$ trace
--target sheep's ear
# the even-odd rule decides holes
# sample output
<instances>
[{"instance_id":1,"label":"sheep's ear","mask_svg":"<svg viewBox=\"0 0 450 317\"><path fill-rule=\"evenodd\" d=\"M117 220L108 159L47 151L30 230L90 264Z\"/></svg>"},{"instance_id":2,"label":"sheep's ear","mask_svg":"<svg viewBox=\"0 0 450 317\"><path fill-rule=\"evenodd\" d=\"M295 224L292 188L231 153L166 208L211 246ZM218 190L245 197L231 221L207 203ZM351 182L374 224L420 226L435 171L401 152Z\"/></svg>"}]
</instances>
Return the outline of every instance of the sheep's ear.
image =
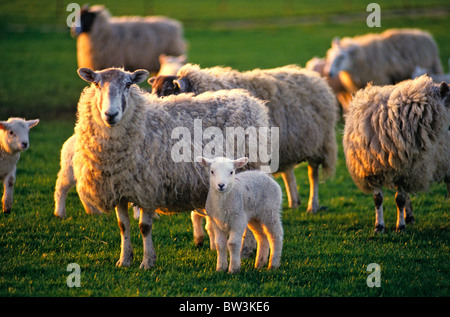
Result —
<instances>
[{"instance_id":1,"label":"sheep's ear","mask_svg":"<svg viewBox=\"0 0 450 317\"><path fill-rule=\"evenodd\" d=\"M131 75L131 80L133 84L137 84L141 83L146 80L149 76L149 72L148 71L143 69L141 69L134 71Z\"/></svg>"},{"instance_id":2,"label":"sheep's ear","mask_svg":"<svg viewBox=\"0 0 450 317\"><path fill-rule=\"evenodd\" d=\"M88 68L79 68L77 72L82 79L88 82L96 82L97 74L92 70Z\"/></svg>"},{"instance_id":3,"label":"sheep's ear","mask_svg":"<svg viewBox=\"0 0 450 317\"><path fill-rule=\"evenodd\" d=\"M174 79L173 81L174 85L179 87L180 92L188 92L189 83L187 78L185 77L181 77L177 79Z\"/></svg>"},{"instance_id":4,"label":"sheep's ear","mask_svg":"<svg viewBox=\"0 0 450 317\"><path fill-rule=\"evenodd\" d=\"M201 165L205 167L209 167L211 164L211 160L204 157L198 156L197 158L196 156L196 161Z\"/></svg>"},{"instance_id":5,"label":"sheep's ear","mask_svg":"<svg viewBox=\"0 0 450 317\"><path fill-rule=\"evenodd\" d=\"M248 163L248 159L247 157L244 157L237 159L233 161L234 167L236 169L242 168L244 166Z\"/></svg>"},{"instance_id":6,"label":"sheep's ear","mask_svg":"<svg viewBox=\"0 0 450 317\"><path fill-rule=\"evenodd\" d=\"M39 119L34 119L36 120L30 120L26 121L27 124L29 128L30 129L35 126L39 123Z\"/></svg>"},{"instance_id":7,"label":"sheep's ear","mask_svg":"<svg viewBox=\"0 0 450 317\"><path fill-rule=\"evenodd\" d=\"M332 47L335 46L339 47L340 42L340 38L341 37L337 36L333 38L332 41Z\"/></svg>"},{"instance_id":8,"label":"sheep's ear","mask_svg":"<svg viewBox=\"0 0 450 317\"><path fill-rule=\"evenodd\" d=\"M450 90L448 85L446 84L448 83L442 82L440 85L439 90L441 98L444 98L449 94Z\"/></svg>"},{"instance_id":9,"label":"sheep's ear","mask_svg":"<svg viewBox=\"0 0 450 317\"><path fill-rule=\"evenodd\" d=\"M0 130L8 130L9 128L8 123L4 121L0 121Z\"/></svg>"},{"instance_id":10,"label":"sheep's ear","mask_svg":"<svg viewBox=\"0 0 450 317\"><path fill-rule=\"evenodd\" d=\"M152 77L148 79L148 83L153 86L154 83L157 77Z\"/></svg>"}]
</instances>

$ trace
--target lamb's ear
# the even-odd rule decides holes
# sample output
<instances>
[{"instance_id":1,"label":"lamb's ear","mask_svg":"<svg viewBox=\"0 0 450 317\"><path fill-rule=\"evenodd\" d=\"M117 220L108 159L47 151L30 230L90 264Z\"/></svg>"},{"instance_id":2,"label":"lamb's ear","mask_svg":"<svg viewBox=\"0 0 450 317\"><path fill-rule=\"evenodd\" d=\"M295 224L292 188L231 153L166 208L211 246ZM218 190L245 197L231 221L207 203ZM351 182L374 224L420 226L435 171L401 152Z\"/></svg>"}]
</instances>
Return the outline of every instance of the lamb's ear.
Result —
<instances>
[{"instance_id":1,"label":"lamb's ear","mask_svg":"<svg viewBox=\"0 0 450 317\"><path fill-rule=\"evenodd\" d=\"M4 121L0 121L0 130L8 130L9 128L8 123Z\"/></svg>"},{"instance_id":2,"label":"lamb's ear","mask_svg":"<svg viewBox=\"0 0 450 317\"><path fill-rule=\"evenodd\" d=\"M340 42L340 38L341 37L337 36L333 38L332 41L332 47L336 46L339 47Z\"/></svg>"},{"instance_id":3,"label":"lamb's ear","mask_svg":"<svg viewBox=\"0 0 450 317\"><path fill-rule=\"evenodd\" d=\"M143 69L141 69L134 71L131 75L131 80L133 84L137 84L141 83L146 80L149 76L149 72L147 70Z\"/></svg>"},{"instance_id":4,"label":"lamb's ear","mask_svg":"<svg viewBox=\"0 0 450 317\"><path fill-rule=\"evenodd\" d=\"M77 70L79 76L84 80L91 83L96 82L97 82L97 76L96 72L88 68L79 68L78 71Z\"/></svg>"},{"instance_id":5,"label":"lamb's ear","mask_svg":"<svg viewBox=\"0 0 450 317\"><path fill-rule=\"evenodd\" d=\"M179 87L180 92L188 92L189 89L187 88L190 86L189 81L186 77L181 77L177 79L174 79L173 81L174 85Z\"/></svg>"},{"instance_id":6,"label":"lamb's ear","mask_svg":"<svg viewBox=\"0 0 450 317\"><path fill-rule=\"evenodd\" d=\"M197 162L201 165L205 167L209 167L211 164L211 160L204 157L199 156L197 157L196 158L196 162Z\"/></svg>"},{"instance_id":7,"label":"lamb's ear","mask_svg":"<svg viewBox=\"0 0 450 317\"><path fill-rule=\"evenodd\" d=\"M247 157L244 157L237 159L233 161L234 167L236 169L242 168L244 166L248 163L248 159Z\"/></svg>"},{"instance_id":8,"label":"lamb's ear","mask_svg":"<svg viewBox=\"0 0 450 317\"><path fill-rule=\"evenodd\" d=\"M152 77L150 78L149 78L147 82L151 85L153 86L154 83L157 77Z\"/></svg>"},{"instance_id":9,"label":"lamb's ear","mask_svg":"<svg viewBox=\"0 0 450 317\"><path fill-rule=\"evenodd\" d=\"M449 94L450 90L448 85L446 84L448 83L442 82L440 85L439 90L441 98L444 98Z\"/></svg>"},{"instance_id":10,"label":"lamb's ear","mask_svg":"<svg viewBox=\"0 0 450 317\"><path fill-rule=\"evenodd\" d=\"M36 120L29 120L25 122L28 124L29 129L30 129L35 126L39 123L39 119L34 119Z\"/></svg>"}]
</instances>

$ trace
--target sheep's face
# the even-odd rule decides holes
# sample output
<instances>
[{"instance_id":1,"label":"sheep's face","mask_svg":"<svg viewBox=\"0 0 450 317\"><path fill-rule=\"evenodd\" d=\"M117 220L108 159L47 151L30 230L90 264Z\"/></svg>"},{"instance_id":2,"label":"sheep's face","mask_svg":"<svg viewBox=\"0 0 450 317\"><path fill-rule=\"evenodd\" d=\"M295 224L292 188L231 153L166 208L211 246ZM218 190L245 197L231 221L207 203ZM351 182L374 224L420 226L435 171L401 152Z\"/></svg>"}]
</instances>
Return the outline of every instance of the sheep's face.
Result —
<instances>
[{"instance_id":1,"label":"sheep's face","mask_svg":"<svg viewBox=\"0 0 450 317\"><path fill-rule=\"evenodd\" d=\"M32 120L26 121L22 119L18 118L11 118L7 121L0 121L0 140L4 149L11 154L17 153L26 150L29 146L29 129L33 127L38 124L39 120Z\"/></svg>"},{"instance_id":2,"label":"sheep's face","mask_svg":"<svg viewBox=\"0 0 450 317\"><path fill-rule=\"evenodd\" d=\"M245 157L234 160L222 157L218 157L214 159L209 159L202 157L198 157L197 160L201 164L206 167L209 167L210 173L210 189L220 192L226 192L230 190L233 186L235 178L235 170L242 167L246 165L249 159Z\"/></svg>"},{"instance_id":3,"label":"sheep's face","mask_svg":"<svg viewBox=\"0 0 450 317\"><path fill-rule=\"evenodd\" d=\"M330 77L336 77L340 71L345 71L350 69L352 65L352 54L356 49L356 45L345 48L342 47L339 42L339 39L334 39L332 43L332 47L328 50L325 65L323 70L324 74Z\"/></svg>"},{"instance_id":4,"label":"sheep's face","mask_svg":"<svg viewBox=\"0 0 450 317\"><path fill-rule=\"evenodd\" d=\"M149 75L148 71L144 70L137 70L132 73L116 68L111 68L104 70L95 72L87 68L81 68L77 71L81 78L88 82L92 83L97 91L96 106L103 121L108 127L112 127L119 123L122 118L123 114L127 111L130 94L131 85L143 82Z\"/></svg>"},{"instance_id":5,"label":"sheep's face","mask_svg":"<svg viewBox=\"0 0 450 317\"><path fill-rule=\"evenodd\" d=\"M159 96L157 97L162 97L172 95L177 95L181 93L192 92L194 91L190 82L187 77L173 76L159 76L157 77L153 77L148 80L148 82L152 87L152 94Z\"/></svg>"}]
</instances>

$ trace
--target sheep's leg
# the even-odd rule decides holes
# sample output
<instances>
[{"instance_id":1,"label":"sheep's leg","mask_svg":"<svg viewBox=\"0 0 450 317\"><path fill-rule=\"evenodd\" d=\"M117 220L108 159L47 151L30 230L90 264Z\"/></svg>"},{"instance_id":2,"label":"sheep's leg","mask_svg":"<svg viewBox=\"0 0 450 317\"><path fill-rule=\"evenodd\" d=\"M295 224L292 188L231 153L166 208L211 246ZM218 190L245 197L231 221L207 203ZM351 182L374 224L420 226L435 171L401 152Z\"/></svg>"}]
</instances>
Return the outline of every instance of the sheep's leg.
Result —
<instances>
[{"instance_id":1,"label":"sheep's leg","mask_svg":"<svg viewBox=\"0 0 450 317\"><path fill-rule=\"evenodd\" d=\"M133 257L133 252L131 243L130 230L130 222L128 212L128 201L122 200L116 207L116 214L121 235L121 251L120 258L116 264L116 266L123 267L130 267Z\"/></svg>"},{"instance_id":2,"label":"sheep's leg","mask_svg":"<svg viewBox=\"0 0 450 317\"><path fill-rule=\"evenodd\" d=\"M410 196L408 193L406 197L405 214L405 222L408 224L414 224L415 220L413 213L413 210Z\"/></svg>"},{"instance_id":3,"label":"sheep's leg","mask_svg":"<svg viewBox=\"0 0 450 317\"><path fill-rule=\"evenodd\" d=\"M152 235L152 225L153 221L154 211L144 211L141 207L140 211L139 228L143 238L143 260L140 266L141 269L148 269L154 266L156 259L156 254L153 246Z\"/></svg>"},{"instance_id":4,"label":"sheep's leg","mask_svg":"<svg viewBox=\"0 0 450 317\"><path fill-rule=\"evenodd\" d=\"M11 212L13 203L13 192L15 181L15 168L8 174L7 174L3 181L4 187L4 191L2 199L2 207L3 211L5 214L9 214Z\"/></svg>"},{"instance_id":5,"label":"sheep's leg","mask_svg":"<svg viewBox=\"0 0 450 317\"><path fill-rule=\"evenodd\" d=\"M241 258L249 258L252 254L254 250L256 247L257 243L253 234L251 230L247 227L244 233L242 241L241 254Z\"/></svg>"},{"instance_id":6,"label":"sheep's leg","mask_svg":"<svg viewBox=\"0 0 450 317\"><path fill-rule=\"evenodd\" d=\"M212 224L214 233L216 249L217 249L217 262L216 271L225 271L227 268L227 234L226 232L222 230L216 225L214 220L210 219Z\"/></svg>"},{"instance_id":7,"label":"sheep's leg","mask_svg":"<svg viewBox=\"0 0 450 317\"><path fill-rule=\"evenodd\" d=\"M288 202L290 208L295 208L299 206L301 202L299 194L297 189L297 185L294 172L294 168L293 167L289 169L288 170L281 173L285 186L287 194Z\"/></svg>"},{"instance_id":8,"label":"sheep's leg","mask_svg":"<svg viewBox=\"0 0 450 317\"><path fill-rule=\"evenodd\" d=\"M308 174L310 186L310 194L308 203L307 212L311 213L316 214L319 209L319 165L317 164L313 164L309 163L308 168Z\"/></svg>"},{"instance_id":9,"label":"sheep's leg","mask_svg":"<svg viewBox=\"0 0 450 317\"><path fill-rule=\"evenodd\" d=\"M266 235L263 228L259 222L253 220L249 222L249 226L255 237L257 241L257 251L255 263L255 268L261 268L267 263L270 249L270 245Z\"/></svg>"},{"instance_id":10,"label":"sheep's leg","mask_svg":"<svg viewBox=\"0 0 450 317\"><path fill-rule=\"evenodd\" d=\"M67 172L66 175L62 175L62 171L59 172L55 187L55 191L54 195L55 205L54 215L61 218L66 218L66 213L65 202L69 191L76 183L75 179L70 175Z\"/></svg>"},{"instance_id":11,"label":"sheep's leg","mask_svg":"<svg viewBox=\"0 0 450 317\"><path fill-rule=\"evenodd\" d=\"M205 233L202 226L202 222L203 218L200 214L195 211L191 211L191 219L193 227L194 242L196 246L202 246L204 242L204 239Z\"/></svg>"},{"instance_id":12,"label":"sheep's leg","mask_svg":"<svg viewBox=\"0 0 450 317\"><path fill-rule=\"evenodd\" d=\"M244 232L247 226L247 223L241 224L234 228L230 230L230 234L228 240L227 245L230 255L230 262L228 270L229 273L235 273L240 270L241 262L240 251L241 253L242 240Z\"/></svg>"},{"instance_id":13,"label":"sheep's leg","mask_svg":"<svg viewBox=\"0 0 450 317\"><path fill-rule=\"evenodd\" d=\"M210 248L211 250L215 250L217 249L215 241L214 227L212 218L208 217L206 217L206 223L205 227L208 233L210 241Z\"/></svg>"},{"instance_id":14,"label":"sheep's leg","mask_svg":"<svg viewBox=\"0 0 450 317\"><path fill-rule=\"evenodd\" d=\"M397 191L395 196L395 200L397 207L397 217L396 230L397 232L401 232L405 230L405 209L407 197L407 194L401 191Z\"/></svg>"},{"instance_id":15,"label":"sheep's leg","mask_svg":"<svg viewBox=\"0 0 450 317\"><path fill-rule=\"evenodd\" d=\"M268 268L271 269L278 268L280 265L282 251L283 241L283 231L282 227L281 220L277 220L279 221L274 221L267 224L263 225L264 230L268 238L271 250L270 255L269 264Z\"/></svg>"},{"instance_id":16,"label":"sheep's leg","mask_svg":"<svg viewBox=\"0 0 450 317\"><path fill-rule=\"evenodd\" d=\"M375 189L374 192L373 198L375 205L376 218L375 223L375 233L384 233L385 227L383 215L383 193L381 189Z\"/></svg>"}]
</instances>

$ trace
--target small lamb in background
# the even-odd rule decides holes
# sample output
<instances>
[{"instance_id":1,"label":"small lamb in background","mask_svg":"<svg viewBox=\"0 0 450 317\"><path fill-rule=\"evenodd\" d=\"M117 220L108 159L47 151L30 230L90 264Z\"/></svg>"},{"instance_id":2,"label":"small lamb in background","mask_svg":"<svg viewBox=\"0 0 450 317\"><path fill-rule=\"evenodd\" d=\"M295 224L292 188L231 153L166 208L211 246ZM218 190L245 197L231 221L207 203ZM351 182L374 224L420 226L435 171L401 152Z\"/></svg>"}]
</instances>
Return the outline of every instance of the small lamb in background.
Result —
<instances>
[{"instance_id":1,"label":"small lamb in background","mask_svg":"<svg viewBox=\"0 0 450 317\"><path fill-rule=\"evenodd\" d=\"M282 249L283 232L280 215L282 200L281 188L273 178L260 171L248 171L242 172L235 176L235 170L246 165L248 161L246 157L235 160L220 157L213 159L209 159L202 157L197 157L197 161L202 165L210 168L210 187L205 208L207 216L211 219L217 252L217 271L224 271L227 267L227 246L230 253L230 263L228 269L229 274L240 271L240 254L244 231L248 225L255 237L258 243L255 267L260 268L266 264L269 253L269 245L271 250L269 264L269 268L279 268ZM226 241L228 232L230 237Z\"/></svg>"},{"instance_id":2,"label":"small lamb in background","mask_svg":"<svg viewBox=\"0 0 450 317\"><path fill-rule=\"evenodd\" d=\"M157 76L175 76L180 68L187 63L187 59L186 55L174 56L167 55L162 53L159 57L159 61L161 66Z\"/></svg>"},{"instance_id":3,"label":"small lamb in background","mask_svg":"<svg viewBox=\"0 0 450 317\"><path fill-rule=\"evenodd\" d=\"M8 121L0 121L0 180L2 180L4 185L4 191L2 199L2 207L4 213L8 214L12 211L13 197L13 190L15 182L16 170L16 165L20 158L20 153L29 147L29 129L33 127L39 123L39 119L26 121L26 120L19 118L9 118Z\"/></svg>"}]
</instances>

